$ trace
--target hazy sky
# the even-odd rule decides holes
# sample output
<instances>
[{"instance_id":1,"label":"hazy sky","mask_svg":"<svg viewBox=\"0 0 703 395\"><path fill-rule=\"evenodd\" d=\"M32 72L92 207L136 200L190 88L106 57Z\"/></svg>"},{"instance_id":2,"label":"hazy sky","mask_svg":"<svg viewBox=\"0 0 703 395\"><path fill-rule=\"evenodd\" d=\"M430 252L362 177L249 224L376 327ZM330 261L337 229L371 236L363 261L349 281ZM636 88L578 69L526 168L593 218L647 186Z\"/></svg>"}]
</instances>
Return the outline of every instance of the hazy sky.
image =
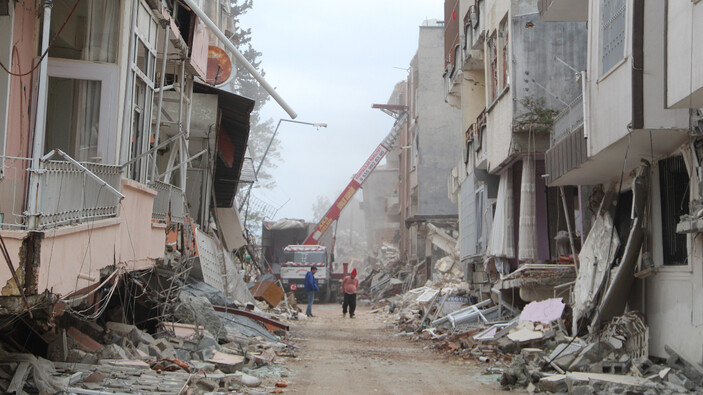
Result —
<instances>
[{"instance_id":1,"label":"hazy sky","mask_svg":"<svg viewBox=\"0 0 703 395\"><path fill-rule=\"evenodd\" d=\"M278 132L282 144L281 161L272 173L278 185L274 190L255 192L257 197L277 207L282 206L275 217L312 219L312 206L319 195L333 201L392 127L393 118L370 107L374 103L386 103L396 83L406 78L406 69L417 49L419 25L426 19L442 19L443 2L439 0L361 0L349 1L327 0L255 0L253 9L240 18L243 27L252 29L252 44L262 54L262 63L266 79L298 114L298 121L327 123L329 128L317 130L313 127L283 122ZM291 119L272 98L262 110L262 119Z\"/></svg>"}]
</instances>

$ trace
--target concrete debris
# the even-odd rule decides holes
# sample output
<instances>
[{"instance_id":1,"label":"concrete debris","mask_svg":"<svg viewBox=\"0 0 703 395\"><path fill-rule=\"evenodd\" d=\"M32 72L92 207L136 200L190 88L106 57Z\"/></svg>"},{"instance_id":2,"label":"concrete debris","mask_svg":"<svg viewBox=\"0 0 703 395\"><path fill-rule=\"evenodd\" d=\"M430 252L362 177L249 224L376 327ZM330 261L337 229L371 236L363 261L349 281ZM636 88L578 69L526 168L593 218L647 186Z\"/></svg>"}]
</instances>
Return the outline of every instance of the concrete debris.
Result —
<instances>
[{"instance_id":1,"label":"concrete debris","mask_svg":"<svg viewBox=\"0 0 703 395\"><path fill-rule=\"evenodd\" d=\"M474 272L473 279L491 286L491 281L496 281L489 297L477 303L469 290L475 283L428 281L423 286L409 289L403 293L378 298L372 306L374 314L387 315L395 321L401 335L408 336L411 340L429 342L431 348L486 364L499 364L490 368L490 373L499 373L501 385L506 389L525 388L530 392L591 394L614 393L668 394L694 392L703 394L703 367L683 357L676 351L667 346L670 357L666 362L649 360L649 330L641 313L630 311L603 323L599 332L575 337L568 334L586 328L579 320L580 329L573 327L573 307L568 298L546 297L526 303L500 290L502 286L520 287L522 283L552 286L551 295L564 279L575 278L574 266L569 264L525 264L517 271L500 279L488 272ZM578 314L585 315L597 305L597 299L589 298L576 299L582 306ZM442 258L434 266L440 276L451 272L451 259ZM609 222L602 232L613 230ZM383 278L384 273L376 272L375 277ZM593 260L606 259L600 255Z\"/></svg>"},{"instance_id":2,"label":"concrete debris","mask_svg":"<svg viewBox=\"0 0 703 395\"><path fill-rule=\"evenodd\" d=\"M46 325L48 317L39 315L37 321L26 320L24 325L30 325L37 342L45 342L31 349L47 349L46 353L37 355L19 353L27 339L0 338L0 392L49 394L54 393L248 393L265 384L271 388L290 373L278 365L295 356L295 351L285 343L287 320L297 316L296 299L286 297L279 303L256 303L248 289L244 287L251 310L238 310L244 307L207 284L190 279L186 281L174 274L174 266L160 270L139 272L122 280L120 300L110 301L108 295L98 294L95 299L79 298L74 310L88 312L89 301L101 300L105 305L103 314L98 319L60 312L50 326ZM220 309L245 312L255 318L214 310L213 300ZM10 324L8 334L20 333ZM125 305L122 298L129 300L129 306ZM278 306L273 310L269 304Z\"/></svg>"}]
</instances>

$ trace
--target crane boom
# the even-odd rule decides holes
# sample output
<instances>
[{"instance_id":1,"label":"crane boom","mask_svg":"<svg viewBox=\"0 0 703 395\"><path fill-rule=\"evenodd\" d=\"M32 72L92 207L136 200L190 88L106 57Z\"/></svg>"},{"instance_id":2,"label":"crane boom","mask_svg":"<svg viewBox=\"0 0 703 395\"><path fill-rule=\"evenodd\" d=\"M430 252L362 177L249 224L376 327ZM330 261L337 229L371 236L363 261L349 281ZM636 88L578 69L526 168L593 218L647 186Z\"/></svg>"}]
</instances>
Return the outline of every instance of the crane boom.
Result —
<instances>
[{"instance_id":1,"label":"crane boom","mask_svg":"<svg viewBox=\"0 0 703 395\"><path fill-rule=\"evenodd\" d=\"M364 182L368 176L376 167L393 145L401 129L407 118L407 112L403 112L397 120L389 133L373 152L349 183L315 228L303 243L303 245L316 245L328 229L331 224L339 218L341 212Z\"/></svg>"}]
</instances>

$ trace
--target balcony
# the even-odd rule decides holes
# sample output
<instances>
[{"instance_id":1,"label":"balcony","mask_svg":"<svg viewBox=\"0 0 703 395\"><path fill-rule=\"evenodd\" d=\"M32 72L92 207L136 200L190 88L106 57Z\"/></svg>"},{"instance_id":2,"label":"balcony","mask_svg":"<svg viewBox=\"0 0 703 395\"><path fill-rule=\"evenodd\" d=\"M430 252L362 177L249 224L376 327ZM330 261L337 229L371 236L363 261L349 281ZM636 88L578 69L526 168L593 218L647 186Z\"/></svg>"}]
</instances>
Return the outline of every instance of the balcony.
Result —
<instances>
[{"instance_id":1,"label":"balcony","mask_svg":"<svg viewBox=\"0 0 703 395\"><path fill-rule=\"evenodd\" d=\"M540 16L540 20L546 22L571 22L588 21L588 1L578 0L538 0L538 8Z\"/></svg>"},{"instance_id":2,"label":"balcony","mask_svg":"<svg viewBox=\"0 0 703 395\"><path fill-rule=\"evenodd\" d=\"M584 109L583 96L580 96L575 99L563 110L555 117L552 129L551 140L551 145L553 146L570 133L583 125L584 117Z\"/></svg>"},{"instance_id":3,"label":"balcony","mask_svg":"<svg viewBox=\"0 0 703 395\"><path fill-rule=\"evenodd\" d=\"M119 201L124 197L120 192L122 167L118 166L83 162L79 163L61 151L57 150L43 157L37 170L31 170L31 158L2 157L3 177L0 181L0 195L4 202L0 216L0 225L3 229L22 230L37 230L54 228L63 225L74 224L118 216ZM36 185L36 207L25 206L25 185L28 183ZM49 160L55 155L59 155L65 160Z\"/></svg>"},{"instance_id":4,"label":"balcony","mask_svg":"<svg viewBox=\"0 0 703 395\"><path fill-rule=\"evenodd\" d=\"M166 222L170 218L171 222L185 224L185 196L182 189L166 183L155 181L148 186L158 192L154 199L152 215L152 219L159 222Z\"/></svg>"},{"instance_id":5,"label":"balcony","mask_svg":"<svg viewBox=\"0 0 703 395\"><path fill-rule=\"evenodd\" d=\"M484 69L483 45L485 37L485 33L480 15L480 10L484 2L476 0L475 4L470 6L464 17L464 23L463 27L464 35L464 41L462 47L464 52L463 67L463 71L480 70Z\"/></svg>"},{"instance_id":6,"label":"balcony","mask_svg":"<svg viewBox=\"0 0 703 395\"><path fill-rule=\"evenodd\" d=\"M445 101L453 107L460 109L461 107L461 85L463 78L463 61L462 50L459 37L457 36L453 42L453 51L447 55L445 62L445 67L447 67L444 74L445 90Z\"/></svg>"}]
</instances>

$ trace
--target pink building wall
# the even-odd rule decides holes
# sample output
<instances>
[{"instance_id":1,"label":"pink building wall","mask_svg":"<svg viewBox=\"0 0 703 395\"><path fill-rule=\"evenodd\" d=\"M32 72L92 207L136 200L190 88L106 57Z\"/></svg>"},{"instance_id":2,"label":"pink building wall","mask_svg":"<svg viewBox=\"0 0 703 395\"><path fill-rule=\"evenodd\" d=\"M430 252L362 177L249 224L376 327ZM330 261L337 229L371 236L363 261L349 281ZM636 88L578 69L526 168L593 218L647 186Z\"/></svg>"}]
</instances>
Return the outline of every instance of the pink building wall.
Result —
<instances>
[{"instance_id":1,"label":"pink building wall","mask_svg":"<svg viewBox=\"0 0 703 395\"><path fill-rule=\"evenodd\" d=\"M101 269L115 264L126 271L145 269L154 264L157 259L164 256L166 237L165 225L152 223L152 206L156 192L134 181L123 178L121 191L125 196L121 204L118 217L72 226L68 226L47 230L41 243L41 260L38 279L38 292L49 290L56 294L65 295L99 281ZM22 240L28 233L15 231L1 231L16 269L20 262L19 254ZM0 265L0 288L5 296L11 288L5 286L12 277L7 265Z\"/></svg>"}]
</instances>

